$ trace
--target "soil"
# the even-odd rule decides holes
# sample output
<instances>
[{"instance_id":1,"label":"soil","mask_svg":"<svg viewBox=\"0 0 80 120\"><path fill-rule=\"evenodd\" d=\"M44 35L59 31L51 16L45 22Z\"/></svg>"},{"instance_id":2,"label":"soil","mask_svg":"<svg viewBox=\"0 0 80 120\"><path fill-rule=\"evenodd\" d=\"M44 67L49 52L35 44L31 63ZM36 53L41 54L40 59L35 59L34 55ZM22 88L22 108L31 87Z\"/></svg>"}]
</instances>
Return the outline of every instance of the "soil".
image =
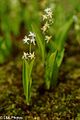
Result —
<instances>
[{"instance_id":1,"label":"soil","mask_svg":"<svg viewBox=\"0 0 80 120\"><path fill-rule=\"evenodd\" d=\"M78 43L77 42L69 41L68 42L65 47L65 54L63 62L59 72L58 83L56 87L50 90L45 90L43 86L42 87L43 79L43 74L44 72L42 67L44 67L42 65L37 62L36 64L36 68L33 72L33 77L32 94L32 98L31 105L29 106L26 105L25 99L23 91L22 82L22 69L21 52L19 51L20 52L16 55L12 56L10 60L6 63L0 66L0 118L4 119L5 116L10 117L8 116L12 116L15 118L14 119L33 120L80 120L80 47Z\"/></svg>"}]
</instances>

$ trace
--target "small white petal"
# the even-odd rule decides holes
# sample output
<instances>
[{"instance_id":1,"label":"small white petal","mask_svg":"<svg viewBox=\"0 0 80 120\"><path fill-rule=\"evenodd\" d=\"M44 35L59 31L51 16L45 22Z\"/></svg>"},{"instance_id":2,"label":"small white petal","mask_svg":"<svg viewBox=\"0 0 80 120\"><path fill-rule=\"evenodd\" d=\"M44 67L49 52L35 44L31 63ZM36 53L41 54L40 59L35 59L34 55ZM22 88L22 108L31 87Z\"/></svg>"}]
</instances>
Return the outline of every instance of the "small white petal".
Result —
<instances>
[{"instance_id":1,"label":"small white petal","mask_svg":"<svg viewBox=\"0 0 80 120\"><path fill-rule=\"evenodd\" d=\"M29 42L27 42L31 40L26 36L25 36L23 40L23 42L29 44Z\"/></svg>"},{"instance_id":2,"label":"small white petal","mask_svg":"<svg viewBox=\"0 0 80 120\"><path fill-rule=\"evenodd\" d=\"M23 59L28 59L28 55L30 54L24 52L22 58Z\"/></svg>"},{"instance_id":3,"label":"small white petal","mask_svg":"<svg viewBox=\"0 0 80 120\"><path fill-rule=\"evenodd\" d=\"M45 36L45 41L48 43L52 37L53 36Z\"/></svg>"},{"instance_id":4,"label":"small white petal","mask_svg":"<svg viewBox=\"0 0 80 120\"><path fill-rule=\"evenodd\" d=\"M42 15L43 21L47 19L47 15L43 15L43 17Z\"/></svg>"},{"instance_id":5,"label":"small white petal","mask_svg":"<svg viewBox=\"0 0 80 120\"><path fill-rule=\"evenodd\" d=\"M30 53L28 57L31 59L34 59L35 57L34 51L33 53Z\"/></svg>"},{"instance_id":6,"label":"small white petal","mask_svg":"<svg viewBox=\"0 0 80 120\"><path fill-rule=\"evenodd\" d=\"M46 15L51 19L52 19L52 12L50 12Z\"/></svg>"},{"instance_id":7,"label":"small white petal","mask_svg":"<svg viewBox=\"0 0 80 120\"><path fill-rule=\"evenodd\" d=\"M35 46L35 38L33 36L31 39L31 44L32 42Z\"/></svg>"},{"instance_id":8,"label":"small white petal","mask_svg":"<svg viewBox=\"0 0 80 120\"><path fill-rule=\"evenodd\" d=\"M29 35L31 37L35 37L35 34L32 32L30 32Z\"/></svg>"},{"instance_id":9,"label":"small white petal","mask_svg":"<svg viewBox=\"0 0 80 120\"><path fill-rule=\"evenodd\" d=\"M44 11L47 13L51 12L52 11L51 8L46 8Z\"/></svg>"},{"instance_id":10,"label":"small white petal","mask_svg":"<svg viewBox=\"0 0 80 120\"><path fill-rule=\"evenodd\" d=\"M52 9L51 8L47 8L43 11L45 11L47 18L48 19L52 19L52 14L53 16L52 12Z\"/></svg>"},{"instance_id":11,"label":"small white petal","mask_svg":"<svg viewBox=\"0 0 80 120\"><path fill-rule=\"evenodd\" d=\"M40 29L44 32L43 33L50 27L48 23L46 22L42 28Z\"/></svg>"}]
</instances>

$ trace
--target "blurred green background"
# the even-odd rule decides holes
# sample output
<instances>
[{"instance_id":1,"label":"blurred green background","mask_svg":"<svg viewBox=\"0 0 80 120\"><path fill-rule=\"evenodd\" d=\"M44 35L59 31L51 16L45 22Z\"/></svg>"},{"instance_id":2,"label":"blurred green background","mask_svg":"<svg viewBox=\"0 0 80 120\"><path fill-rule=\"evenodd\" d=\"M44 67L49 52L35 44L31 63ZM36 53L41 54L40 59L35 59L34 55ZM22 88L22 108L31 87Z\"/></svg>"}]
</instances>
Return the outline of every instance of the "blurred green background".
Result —
<instances>
[{"instance_id":1,"label":"blurred green background","mask_svg":"<svg viewBox=\"0 0 80 120\"><path fill-rule=\"evenodd\" d=\"M13 0L0 0L0 64L4 63L7 59L9 59L12 49L13 51L13 47L14 41L18 40L17 41L21 40L25 33L27 33L27 31L31 30L31 24L35 23L39 28L40 30L41 24L41 17L42 11L47 7L51 7L52 9L55 3L56 5L56 9L54 17L55 21L54 26L52 26L51 32L52 34L56 34L58 28L59 29L68 18L69 17L72 15L77 15L80 19L80 1L78 0L63 0L65 1L57 0ZM77 37L77 39L79 39L79 34ZM76 33L78 34L78 32Z\"/></svg>"}]
</instances>

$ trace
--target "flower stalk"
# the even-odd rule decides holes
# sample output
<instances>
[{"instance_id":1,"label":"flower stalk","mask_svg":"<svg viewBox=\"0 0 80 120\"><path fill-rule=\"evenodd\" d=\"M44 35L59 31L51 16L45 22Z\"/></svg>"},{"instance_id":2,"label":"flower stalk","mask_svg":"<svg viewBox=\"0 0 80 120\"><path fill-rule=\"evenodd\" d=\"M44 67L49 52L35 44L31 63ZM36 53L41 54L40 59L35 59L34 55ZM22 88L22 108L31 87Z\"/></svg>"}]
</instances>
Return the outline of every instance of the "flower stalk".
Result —
<instances>
[{"instance_id":1,"label":"flower stalk","mask_svg":"<svg viewBox=\"0 0 80 120\"><path fill-rule=\"evenodd\" d=\"M32 45L35 45L35 34L31 32L30 32L28 36L25 36L23 40L24 44L25 44L29 45L29 52L23 52L23 57L22 55L23 63L23 69L22 76L23 82L24 94L26 98L26 102L28 106L29 105L31 100L31 90L32 86L31 88L32 84L32 71L34 63L35 55L34 50L32 53Z\"/></svg>"}]
</instances>

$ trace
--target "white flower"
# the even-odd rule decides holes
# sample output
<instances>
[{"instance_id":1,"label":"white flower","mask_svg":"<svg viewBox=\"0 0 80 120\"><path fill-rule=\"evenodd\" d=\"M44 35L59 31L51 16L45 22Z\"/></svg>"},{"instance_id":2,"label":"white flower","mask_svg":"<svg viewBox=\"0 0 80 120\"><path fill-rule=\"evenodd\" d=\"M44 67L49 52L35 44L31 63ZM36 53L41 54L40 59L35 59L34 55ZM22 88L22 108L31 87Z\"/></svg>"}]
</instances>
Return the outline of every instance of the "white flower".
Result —
<instances>
[{"instance_id":1,"label":"white flower","mask_svg":"<svg viewBox=\"0 0 80 120\"><path fill-rule=\"evenodd\" d=\"M35 46L35 38L33 36L31 39L31 44L32 42Z\"/></svg>"},{"instance_id":2,"label":"white flower","mask_svg":"<svg viewBox=\"0 0 80 120\"><path fill-rule=\"evenodd\" d=\"M30 41L30 37L29 39L26 35L23 40L23 42L29 44L28 40L29 41Z\"/></svg>"},{"instance_id":3,"label":"white flower","mask_svg":"<svg viewBox=\"0 0 80 120\"><path fill-rule=\"evenodd\" d=\"M51 8L47 8L44 10L47 15L49 12L52 12Z\"/></svg>"},{"instance_id":4,"label":"white flower","mask_svg":"<svg viewBox=\"0 0 80 120\"><path fill-rule=\"evenodd\" d=\"M23 59L28 59L28 55L30 54L24 52L22 58Z\"/></svg>"},{"instance_id":5,"label":"white flower","mask_svg":"<svg viewBox=\"0 0 80 120\"><path fill-rule=\"evenodd\" d=\"M30 53L28 57L32 59L31 60L35 58L35 56L34 52L32 53Z\"/></svg>"},{"instance_id":6,"label":"white flower","mask_svg":"<svg viewBox=\"0 0 80 120\"><path fill-rule=\"evenodd\" d=\"M52 12L50 12L46 15L51 19L52 19Z\"/></svg>"},{"instance_id":7,"label":"white flower","mask_svg":"<svg viewBox=\"0 0 80 120\"><path fill-rule=\"evenodd\" d=\"M32 53L25 53L24 51L22 58L23 59L29 59L30 57L31 60L35 58L35 56L34 52Z\"/></svg>"},{"instance_id":8,"label":"white flower","mask_svg":"<svg viewBox=\"0 0 80 120\"><path fill-rule=\"evenodd\" d=\"M47 21L41 29L43 32L43 33L50 27Z\"/></svg>"},{"instance_id":9,"label":"white flower","mask_svg":"<svg viewBox=\"0 0 80 120\"><path fill-rule=\"evenodd\" d=\"M46 15L48 18L48 19L52 19L52 12L51 8L47 8L43 11L45 11Z\"/></svg>"},{"instance_id":10,"label":"white flower","mask_svg":"<svg viewBox=\"0 0 80 120\"><path fill-rule=\"evenodd\" d=\"M33 43L35 46L35 34L32 32L30 32L28 36L30 37L30 43Z\"/></svg>"},{"instance_id":11,"label":"white flower","mask_svg":"<svg viewBox=\"0 0 80 120\"><path fill-rule=\"evenodd\" d=\"M45 36L45 41L48 43L52 37L53 36Z\"/></svg>"},{"instance_id":12,"label":"white flower","mask_svg":"<svg viewBox=\"0 0 80 120\"><path fill-rule=\"evenodd\" d=\"M30 32L29 35L29 37L35 37L35 34L32 32Z\"/></svg>"},{"instance_id":13,"label":"white flower","mask_svg":"<svg viewBox=\"0 0 80 120\"><path fill-rule=\"evenodd\" d=\"M47 16L46 15L42 15L43 21L47 19Z\"/></svg>"}]
</instances>

